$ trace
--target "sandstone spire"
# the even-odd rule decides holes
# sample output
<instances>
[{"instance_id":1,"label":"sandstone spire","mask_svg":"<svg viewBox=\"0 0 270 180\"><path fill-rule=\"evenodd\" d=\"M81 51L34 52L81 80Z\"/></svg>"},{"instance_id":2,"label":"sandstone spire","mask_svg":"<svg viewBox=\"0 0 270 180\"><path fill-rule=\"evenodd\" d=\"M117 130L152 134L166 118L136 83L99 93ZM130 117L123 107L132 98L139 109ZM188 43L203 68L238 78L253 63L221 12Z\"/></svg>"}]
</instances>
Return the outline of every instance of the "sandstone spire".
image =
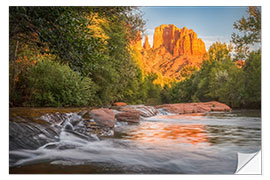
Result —
<instances>
[{"instance_id":1,"label":"sandstone spire","mask_svg":"<svg viewBox=\"0 0 270 180\"><path fill-rule=\"evenodd\" d=\"M145 41L143 46L145 50L146 49L147 50L151 48L150 44L149 43L148 37L149 36L145 35Z\"/></svg>"}]
</instances>

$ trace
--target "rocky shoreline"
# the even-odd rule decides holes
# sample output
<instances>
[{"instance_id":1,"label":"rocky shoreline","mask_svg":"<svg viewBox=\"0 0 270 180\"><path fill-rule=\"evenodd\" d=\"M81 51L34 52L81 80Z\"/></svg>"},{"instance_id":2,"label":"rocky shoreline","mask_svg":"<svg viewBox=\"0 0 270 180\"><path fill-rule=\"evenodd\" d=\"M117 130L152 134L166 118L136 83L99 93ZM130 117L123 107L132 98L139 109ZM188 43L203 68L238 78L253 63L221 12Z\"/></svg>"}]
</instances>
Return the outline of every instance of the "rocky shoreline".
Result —
<instances>
[{"instance_id":1,"label":"rocky shoreline","mask_svg":"<svg viewBox=\"0 0 270 180\"><path fill-rule=\"evenodd\" d=\"M57 137L59 137L60 133L64 131L71 133L76 136L92 141L104 137L114 135L114 128L120 123L125 123L130 124L139 123L142 119L157 116L167 115L171 116L173 115L180 116L184 115L193 116L199 116L212 111L231 111L230 107L222 103L211 101L213 102L197 103L164 104L156 106L134 105L128 105L122 102L114 103L112 107L108 108L60 108L10 108L9 134L10 140L10 150L23 148L28 149L34 149L52 141L57 141Z\"/></svg>"}]
</instances>

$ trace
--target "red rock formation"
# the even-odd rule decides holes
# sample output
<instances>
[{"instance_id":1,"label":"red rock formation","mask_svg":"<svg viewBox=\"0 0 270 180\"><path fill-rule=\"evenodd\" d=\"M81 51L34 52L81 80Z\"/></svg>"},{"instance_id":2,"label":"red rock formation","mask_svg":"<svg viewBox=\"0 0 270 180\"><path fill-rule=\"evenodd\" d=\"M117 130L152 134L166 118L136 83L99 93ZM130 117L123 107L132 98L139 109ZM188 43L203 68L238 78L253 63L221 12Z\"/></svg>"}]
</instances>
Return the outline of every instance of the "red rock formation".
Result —
<instances>
[{"instance_id":1,"label":"red rock formation","mask_svg":"<svg viewBox=\"0 0 270 180\"><path fill-rule=\"evenodd\" d=\"M90 116L93 118L97 125L113 128L115 123L115 116L113 111L107 108L101 108L99 109L94 109L90 111Z\"/></svg>"},{"instance_id":2,"label":"red rock formation","mask_svg":"<svg viewBox=\"0 0 270 180\"><path fill-rule=\"evenodd\" d=\"M198 68L204 59L204 56L206 52L205 44L197 35L192 29L188 29L185 27L181 29L177 28L175 25L169 24L171 25L162 25L156 28L155 29L153 41L153 46L152 49L148 41L148 36L145 37L145 41L143 47L139 48L139 44L141 44L141 38L136 38L140 40L134 43L137 49L139 49L141 53L140 61L140 66L144 72L148 73L152 73L159 74L160 80L159 82L163 84L164 80L169 83L173 80L181 80L186 77L182 77L182 70L187 69Z\"/></svg>"},{"instance_id":3,"label":"red rock formation","mask_svg":"<svg viewBox=\"0 0 270 180\"><path fill-rule=\"evenodd\" d=\"M118 121L122 121L126 122L137 123L140 121L140 113L137 111L127 111L125 112L121 112L117 114L115 115L117 116L115 116Z\"/></svg>"},{"instance_id":4,"label":"red rock formation","mask_svg":"<svg viewBox=\"0 0 270 180\"><path fill-rule=\"evenodd\" d=\"M157 106L155 107L157 108L161 108L166 110L171 113L182 114L200 113L204 113L214 111L231 111L231 108L225 104L219 102L213 101L209 102L202 103L204 102L198 103L188 103L170 104L165 104Z\"/></svg>"},{"instance_id":5,"label":"red rock formation","mask_svg":"<svg viewBox=\"0 0 270 180\"><path fill-rule=\"evenodd\" d=\"M140 116L145 117L149 117L157 115L158 111L156 110L157 109L151 106L137 105L135 106L128 106L122 107L121 106L120 111L125 112L138 112Z\"/></svg>"},{"instance_id":6,"label":"red rock formation","mask_svg":"<svg viewBox=\"0 0 270 180\"><path fill-rule=\"evenodd\" d=\"M145 35L145 41L143 46L145 50L149 50L151 47L149 43L148 37L149 36Z\"/></svg>"},{"instance_id":7,"label":"red rock formation","mask_svg":"<svg viewBox=\"0 0 270 180\"><path fill-rule=\"evenodd\" d=\"M206 52L205 46L204 42L200 39L197 38L197 34L191 29L189 30L185 27L181 29L180 29L175 26L171 24L169 25L162 25L158 27L155 29L153 45L153 49L156 49L162 46L164 46L174 57L179 56L186 55L199 56L203 56Z\"/></svg>"}]
</instances>

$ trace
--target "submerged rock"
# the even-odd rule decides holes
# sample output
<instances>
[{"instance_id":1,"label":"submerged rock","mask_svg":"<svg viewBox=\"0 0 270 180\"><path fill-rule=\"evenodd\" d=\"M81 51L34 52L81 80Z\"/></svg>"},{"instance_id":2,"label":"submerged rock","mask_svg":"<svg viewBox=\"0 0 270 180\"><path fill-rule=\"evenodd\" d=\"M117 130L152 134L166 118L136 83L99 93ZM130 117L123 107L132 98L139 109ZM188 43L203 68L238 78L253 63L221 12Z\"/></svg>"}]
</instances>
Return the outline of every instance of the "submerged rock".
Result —
<instances>
[{"instance_id":1,"label":"submerged rock","mask_svg":"<svg viewBox=\"0 0 270 180\"><path fill-rule=\"evenodd\" d=\"M94 109L90 111L90 115L94 120L97 124L97 125L102 126L113 128L115 124L115 115L113 111L107 108L101 108L99 109Z\"/></svg>"}]
</instances>

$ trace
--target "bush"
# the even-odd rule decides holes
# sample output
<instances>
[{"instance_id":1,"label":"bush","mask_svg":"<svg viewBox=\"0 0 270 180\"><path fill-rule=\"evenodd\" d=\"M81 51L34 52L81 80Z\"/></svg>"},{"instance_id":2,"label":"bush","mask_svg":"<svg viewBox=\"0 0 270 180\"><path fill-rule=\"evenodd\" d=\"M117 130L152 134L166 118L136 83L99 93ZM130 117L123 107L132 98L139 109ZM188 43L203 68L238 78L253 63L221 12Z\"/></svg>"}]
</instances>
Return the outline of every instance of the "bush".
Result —
<instances>
[{"instance_id":1,"label":"bush","mask_svg":"<svg viewBox=\"0 0 270 180\"><path fill-rule=\"evenodd\" d=\"M244 67L245 77L246 75L245 82L245 100L246 106L253 108L260 108L261 106L261 51L259 50L255 52L251 52L248 58Z\"/></svg>"},{"instance_id":2,"label":"bush","mask_svg":"<svg viewBox=\"0 0 270 180\"><path fill-rule=\"evenodd\" d=\"M96 86L90 78L86 77L81 77L78 73L74 71L67 65L61 64L57 62L50 60L46 59L40 61L35 65L30 66L25 75L25 80L27 95L27 102L23 105L40 106L84 106L89 105L94 102L94 97L96 89Z\"/></svg>"}]
</instances>

